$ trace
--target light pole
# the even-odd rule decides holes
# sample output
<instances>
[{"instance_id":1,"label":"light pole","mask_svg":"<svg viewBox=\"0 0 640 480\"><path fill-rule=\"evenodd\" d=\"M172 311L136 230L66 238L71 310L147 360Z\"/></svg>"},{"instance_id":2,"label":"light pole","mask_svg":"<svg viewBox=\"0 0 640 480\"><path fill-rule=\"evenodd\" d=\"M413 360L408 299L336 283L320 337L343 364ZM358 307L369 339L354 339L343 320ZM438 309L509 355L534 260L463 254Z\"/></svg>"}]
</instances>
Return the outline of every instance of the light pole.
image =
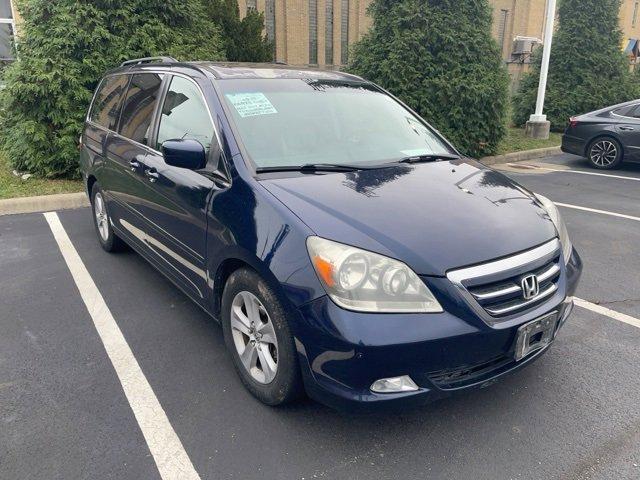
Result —
<instances>
[{"instance_id":1,"label":"light pole","mask_svg":"<svg viewBox=\"0 0 640 480\"><path fill-rule=\"evenodd\" d=\"M546 21L544 34L543 53L535 113L531 115L529 120L526 125L526 133L528 137L543 139L548 139L550 131L550 124L545 114L543 114L546 90L551 49L553 37L555 20L556 0L548 0L546 16Z\"/></svg>"}]
</instances>

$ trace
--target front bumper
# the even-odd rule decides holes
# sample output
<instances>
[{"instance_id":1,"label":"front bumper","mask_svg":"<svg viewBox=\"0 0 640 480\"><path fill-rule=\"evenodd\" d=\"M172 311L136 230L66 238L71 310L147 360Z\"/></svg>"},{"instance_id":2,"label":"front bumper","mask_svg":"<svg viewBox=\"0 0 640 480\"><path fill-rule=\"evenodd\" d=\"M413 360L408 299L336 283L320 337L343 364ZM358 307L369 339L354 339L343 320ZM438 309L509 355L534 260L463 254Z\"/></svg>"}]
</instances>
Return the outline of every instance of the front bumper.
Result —
<instances>
[{"instance_id":1,"label":"front bumper","mask_svg":"<svg viewBox=\"0 0 640 480\"><path fill-rule=\"evenodd\" d=\"M554 297L516 320L490 326L481 320L455 292L454 288L446 278L430 278L427 282L441 302L445 311L440 314L367 314L352 312L339 308L326 296L304 305L299 310L301 317L294 330L305 386L309 395L316 400L342 411L378 411L382 408L400 409L424 404L459 392L488 386L504 375L528 365L544 354L549 347L535 352L517 363L513 358L516 333L519 326L549 312L558 311L559 320L555 334L561 329L573 308L572 297L580 277L582 265L579 255L574 251L563 275L561 288ZM409 375L419 387L418 391L402 393L382 394L372 392L369 387L376 379Z\"/></svg>"}]
</instances>

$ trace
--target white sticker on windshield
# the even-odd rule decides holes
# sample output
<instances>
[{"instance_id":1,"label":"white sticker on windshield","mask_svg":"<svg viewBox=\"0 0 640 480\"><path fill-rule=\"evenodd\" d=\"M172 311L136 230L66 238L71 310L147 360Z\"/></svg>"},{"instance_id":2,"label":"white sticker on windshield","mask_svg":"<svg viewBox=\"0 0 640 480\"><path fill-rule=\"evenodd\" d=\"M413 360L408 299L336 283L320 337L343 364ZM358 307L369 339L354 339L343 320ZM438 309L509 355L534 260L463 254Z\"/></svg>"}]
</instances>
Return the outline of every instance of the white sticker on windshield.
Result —
<instances>
[{"instance_id":1,"label":"white sticker on windshield","mask_svg":"<svg viewBox=\"0 0 640 480\"><path fill-rule=\"evenodd\" d=\"M412 157L417 156L427 155L434 154L432 153L434 152L424 148L418 148L420 149L401 150L401 153L406 156Z\"/></svg>"},{"instance_id":2,"label":"white sticker on windshield","mask_svg":"<svg viewBox=\"0 0 640 480\"><path fill-rule=\"evenodd\" d=\"M258 92L256 93L248 93L226 94L226 96L233 105L241 117L247 117L279 113L277 111L268 99L263 93Z\"/></svg>"}]
</instances>

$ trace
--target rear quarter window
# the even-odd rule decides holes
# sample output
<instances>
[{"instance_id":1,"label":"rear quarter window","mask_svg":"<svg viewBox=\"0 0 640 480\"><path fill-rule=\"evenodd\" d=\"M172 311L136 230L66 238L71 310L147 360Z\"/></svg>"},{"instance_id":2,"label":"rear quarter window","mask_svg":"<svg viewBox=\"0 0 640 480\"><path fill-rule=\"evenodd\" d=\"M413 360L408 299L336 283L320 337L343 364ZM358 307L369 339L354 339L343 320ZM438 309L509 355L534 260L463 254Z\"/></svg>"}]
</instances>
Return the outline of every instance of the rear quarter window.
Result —
<instances>
[{"instance_id":1,"label":"rear quarter window","mask_svg":"<svg viewBox=\"0 0 640 480\"><path fill-rule=\"evenodd\" d=\"M114 129L118 120L120 110L121 102L127 87L129 77L124 74L119 76L113 76L104 78L99 87L89 116L90 121L109 129Z\"/></svg>"}]
</instances>

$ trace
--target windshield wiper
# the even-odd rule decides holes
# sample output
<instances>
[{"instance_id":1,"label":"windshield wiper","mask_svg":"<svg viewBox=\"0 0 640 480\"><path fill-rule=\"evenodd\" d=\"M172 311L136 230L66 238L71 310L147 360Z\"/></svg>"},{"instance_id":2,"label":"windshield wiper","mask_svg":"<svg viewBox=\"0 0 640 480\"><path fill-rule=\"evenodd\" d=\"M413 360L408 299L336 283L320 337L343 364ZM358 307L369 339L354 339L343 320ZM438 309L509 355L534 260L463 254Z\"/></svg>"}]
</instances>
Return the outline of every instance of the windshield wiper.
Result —
<instances>
[{"instance_id":1,"label":"windshield wiper","mask_svg":"<svg viewBox=\"0 0 640 480\"><path fill-rule=\"evenodd\" d=\"M256 173L283 172L300 172L304 173L327 172L350 172L370 169L375 167L371 167L356 165L337 164L325 163L317 163L315 164L311 164L288 166L260 167L256 169Z\"/></svg>"},{"instance_id":2,"label":"windshield wiper","mask_svg":"<svg viewBox=\"0 0 640 480\"><path fill-rule=\"evenodd\" d=\"M436 161L445 160L457 160L461 158L460 156L453 154L427 154L423 155L408 156L398 161L398 163L419 163Z\"/></svg>"}]
</instances>

